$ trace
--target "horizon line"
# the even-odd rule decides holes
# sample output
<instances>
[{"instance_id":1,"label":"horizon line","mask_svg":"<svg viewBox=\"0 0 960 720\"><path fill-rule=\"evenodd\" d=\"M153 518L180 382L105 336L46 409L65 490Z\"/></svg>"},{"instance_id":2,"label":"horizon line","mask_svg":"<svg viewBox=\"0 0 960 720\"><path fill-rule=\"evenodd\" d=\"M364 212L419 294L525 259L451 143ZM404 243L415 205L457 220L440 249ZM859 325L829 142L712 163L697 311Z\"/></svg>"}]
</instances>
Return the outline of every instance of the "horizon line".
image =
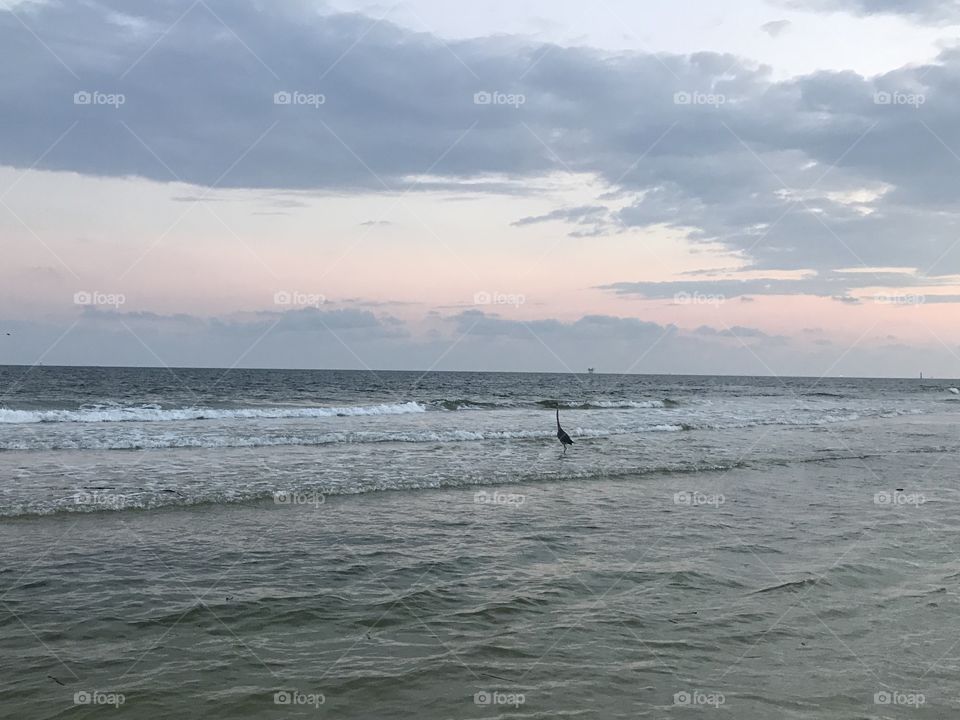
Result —
<instances>
[{"instance_id":1,"label":"horizon line","mask_svg":"<svg viewBox=\"0 0 960 720\"><path fill-rule=\"evenodd\" d=\"M0 364L0 368L27 368L31 370L37 368L76 369L80 368L99 369L135 369L171 371L178 370L205 370L229 372L236 371L319 372L394 373L421 373L425 375L432 373L509 374L529 374L583 376L598 375L608 376L691 377L766 378L793 379L848 380L943 380L960 381L960 377L906 376L812 375L781 375L773 373L763 375L727 373L671 373L609 372L521 370L485 370L389 369L257 367L234 367L171 365L87 365L33 364L14 363L10 364Z\"/></svg>"}]
</instances>

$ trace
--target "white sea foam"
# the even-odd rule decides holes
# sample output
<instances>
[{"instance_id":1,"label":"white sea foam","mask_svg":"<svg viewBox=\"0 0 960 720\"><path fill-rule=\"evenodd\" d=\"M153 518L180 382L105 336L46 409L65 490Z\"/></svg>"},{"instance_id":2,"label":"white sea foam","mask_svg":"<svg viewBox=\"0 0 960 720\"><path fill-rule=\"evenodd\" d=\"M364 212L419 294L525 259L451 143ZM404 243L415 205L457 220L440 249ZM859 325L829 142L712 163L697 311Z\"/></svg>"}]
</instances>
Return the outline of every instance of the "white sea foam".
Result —
<instances>
[{"instance_id":1,"label":"white sea foam","mask_svg":"<svg viewBox=\"0 0 960 720\"><path fill-rule=\"evenodd\" d=\"M404 431L373 431L331 432L312 434L241 435L237 433L223 434L194 434L173 432L127 432L104 435L41 437L22 437L0 440L0 450L116 450L182 448L231 448L285 446L311 446L338 443L451 443L476 441L553 439L554 430L479 430L449 429L443 430L411 429ZM573 428L568 431L574 438L595 438L646 432L675 432L683 430L681 425L661 424L641 427L595 428Z\"/></svg>"},{"instance_id":2,"label":"white sea foam","mask_svg":"<svg viewBox=\"0 0 960 720\"><path fill-rule=\"evenodd\" d=\"M665 403L659 400L639 401L630 401L616 400L612 401L598 400L586 404L587 407L591 406L599 408L628 409L637 408L637 409L650 408L665 408Z\"/></svg>"},{"instance_id":3,"label":"white sea foam","mask_svg":"<svg viewBox=\"0 0 960 720\"><path fill-rule=\"evenodd\" d=\"M222 408L192 407L163 409L156 406L124 406L82 408L78 410L17 410L0 408L0 424L54 423L59 422L97 423L114 422L154 422L223 419L251 419L314 418L342 416L390 415L426 412L426 406L412 401L404 403L349 407L275 407L253 408Z\"/></svg>"}]
</instances>

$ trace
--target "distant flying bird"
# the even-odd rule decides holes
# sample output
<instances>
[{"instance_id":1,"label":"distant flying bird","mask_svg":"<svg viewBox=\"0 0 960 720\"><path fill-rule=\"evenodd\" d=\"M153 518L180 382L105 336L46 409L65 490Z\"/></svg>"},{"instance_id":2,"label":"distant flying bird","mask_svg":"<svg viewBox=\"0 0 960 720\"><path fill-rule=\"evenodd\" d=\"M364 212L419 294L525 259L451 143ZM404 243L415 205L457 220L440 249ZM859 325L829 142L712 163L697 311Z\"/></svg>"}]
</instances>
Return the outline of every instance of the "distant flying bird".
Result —
<instances>
[{"instance_id":1,"label":"distant flying bird","mask_svg":"<svg viewBox=\"0 0 960 720\"><path fill-rule=\"evenodd\" d=\"M574 444L569 435L561 428L559 421L559 403L556 411L557 423L557 438L562 443L564 455L566 451L566 446Z\"/></svg>"}]
</instances>

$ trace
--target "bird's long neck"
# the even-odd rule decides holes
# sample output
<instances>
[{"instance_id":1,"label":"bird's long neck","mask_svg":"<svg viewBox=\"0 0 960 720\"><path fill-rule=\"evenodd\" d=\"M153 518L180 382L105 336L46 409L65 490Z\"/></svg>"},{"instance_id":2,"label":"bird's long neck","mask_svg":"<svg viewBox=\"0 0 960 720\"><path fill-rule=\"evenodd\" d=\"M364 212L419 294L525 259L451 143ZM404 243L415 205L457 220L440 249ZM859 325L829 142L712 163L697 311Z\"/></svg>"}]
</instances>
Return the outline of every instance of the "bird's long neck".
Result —
<instances>
[{"instance_id":1,"label":"bird's long neck","mask_svg":"<svg viewBox=\"0 0 960 720\"><path fill-rule=\"evenodd\" d=\"M560 428L559 417L559 408L557 408L556 412L556 416L558 429Z\"/></svg>"}]
</instances>

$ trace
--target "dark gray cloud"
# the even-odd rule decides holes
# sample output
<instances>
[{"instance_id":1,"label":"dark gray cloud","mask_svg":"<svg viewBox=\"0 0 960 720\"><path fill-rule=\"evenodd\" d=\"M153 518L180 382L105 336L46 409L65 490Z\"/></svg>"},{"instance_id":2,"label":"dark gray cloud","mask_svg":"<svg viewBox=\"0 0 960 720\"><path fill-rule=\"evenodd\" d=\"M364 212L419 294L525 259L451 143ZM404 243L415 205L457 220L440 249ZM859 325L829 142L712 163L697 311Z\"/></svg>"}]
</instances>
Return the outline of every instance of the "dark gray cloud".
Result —
<instances>
[{"instance_id":1,"label":"dark gray cloud","mask_svg":"<svg viewBox=\"0 0 960 720\"><path fill-rule=\"evenodd\" d=\"M786 338L771 335L759 329L742 326L735 326L728 328L718 329L714 327L705 325L697 328L692 332L699 335L736 338L754 338L786 340Z\"/></svg>"},{"instance_id":2,"label":"dark gray cloud","mask_svg":"<svg viewBox=\"0 0 960 720\"><path fill-rule=\"evenodd\" d=\"M576 206L517 221L521 225L552 219L569 222L574 235L593 235L661 224L683 230L695 241L718 243L740 254L756 269L821 269L862 265L918 267L929 274L960 272L960 198L955 191L960 172L960 50L944 51L934 64L907 67L869 79L850 72L823 72L776 82L768 69L736 57L707 52L685 55L609 54L500 37L447 42L359 14L321 14L308 2L279 0L269 6L214 0L194 5L187 0L102 0L96 3L26 4L0 14L0 57L17 70L0 76L0 163L101 175L180 179L201 185L343 192L406 188L411 176L430 175L419 187L455 193L532 192L537 180L556 170L592 173L607 181L620 209ZM73 104L76 92L123 94L124 104ZM846 4L866 12L888 11L888 3ZM904 3L915 14L933 12L933 3ZM19 21L35 30L42 44Z\"/></svg>"},{"instance_id":3,"label":"dark gray cloud","mask_svg":"<svg viewBox=\"0 0 960 720\"><path fill-rule=\"evenodd\" d=\"M215 336L236 334L261 333L271 330L282 332L347 331L354 330L378 334L396 335L392 328L402 323L396 318L386 314L375 314L371 311L354 309L320 309L316 307L306 307L280 311L261 311L235 314L230 316L205 318L185 313L165 315L147 311L112 311L88 305L79 307L81 316L87 322L114 325L125 323L133 327L138 325L171 327L186 331L203 331Z\"/></svg>"},{"instance_id":4,"label":"dark gray cloud","mask_svg":"<svg viewBox=\"0 0 960 720\"><path fill-rule=\"evenodd\" d=\"M802 340L789 340L751 327L727 326L716 320L693 331L632 318L597 315L571 320L542 319L528 322L471 310L449 317L427 312L425 324L359 312L339 312L311 309L282 312L253 313L214 318L85 309L73 321L11 321L6 328L5 358L8 362L29 364L42 355L46 364L138 365L184 367L237 367L478 370L583 372L589 366L604 372L771 374L815 375L823 373L855 375L870 367L872 375L914 376L917 347L879 347L889 341L881 334L851 349L814 333ZM956 357L937 343L923 349L926 370L946 377L955 369Z\"/></svg>"},{"instance_id":5,"label":"dark gray cloud","mask_svg":"<svg viewBox=\"0 0 960 720\"><path fill-rule=\"evenodd\" d=\"M217 333L235 333L246 335L252 332L283 334L332 333L352 341L356 337L363 339L406 338L408 334L401 320L387 314L375 314L369 310L351 309L341 309L321 310L313 306L280 312L259 312L225 320L214 319L210 321L212 332Z\"/></svg>"},{"instance_id":6,"label":"dark gray cloud","mask_svg":"<svg viewBox=\"0 0 960 720\"><path fill-rule=\"evenodd\" d=\"M81 309L74 321L58 325L50 321L37 322L15 321L16 341L5 348L13 362L31 363L43 355L47 364L231 367L238 362L245 367L391 367L390 352L405 347L407 363L412 360L409 328L395 317L362 310L303 308L280 311L240 313L219 317L205 317L181 313L167 315L150 312L111 311L89 306ZM61 334L63 345L52 354L43 354Z\"/></svg>"},{"instance_id":7,"label":"dark gray cloud","mask_svg":"<svg viewBox=\"0 0 960 720\"><path fill-rule=\"evenodd\" d=\"M597 340L624 339L634 340L653 339L661 335L678 333L678 328L672 325L662 326L656 323L643 321L637 318L625 318L603 315L589 315L568 323L553 319L544 319L520 321L476 310L468 310L446 319L455 324L457 331L474 335L486 335L520 337L540 337L547 338L560 334L583 341Z\"/></svg>"}]
</instances>

